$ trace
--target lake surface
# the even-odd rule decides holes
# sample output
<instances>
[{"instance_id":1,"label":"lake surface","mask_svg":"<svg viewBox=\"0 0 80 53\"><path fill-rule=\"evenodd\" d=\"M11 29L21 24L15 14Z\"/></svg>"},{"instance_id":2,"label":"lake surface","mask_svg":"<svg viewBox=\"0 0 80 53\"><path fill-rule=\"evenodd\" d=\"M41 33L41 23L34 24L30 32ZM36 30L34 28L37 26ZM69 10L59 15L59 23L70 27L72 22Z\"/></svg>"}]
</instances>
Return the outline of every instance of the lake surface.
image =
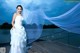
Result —
<instances>
[{"instance_id":1,"label":"lake surface","mask_svg":"<svg viewBox=\"0 0 80 53\"><path fill-rule=\"evenodd\" d=\"M71 45L72 46L80 48L80 34L77 34L65 31L65 30L58 28L52 28L50 29L43 29L42 35L41 35L40 39L46 40L49 41L57 41L62 43ZM0 43L6 43L10 42L10 36L11 38L10 31L11 30L1 30L0 28Z\"/></svg>"}]
</instances>

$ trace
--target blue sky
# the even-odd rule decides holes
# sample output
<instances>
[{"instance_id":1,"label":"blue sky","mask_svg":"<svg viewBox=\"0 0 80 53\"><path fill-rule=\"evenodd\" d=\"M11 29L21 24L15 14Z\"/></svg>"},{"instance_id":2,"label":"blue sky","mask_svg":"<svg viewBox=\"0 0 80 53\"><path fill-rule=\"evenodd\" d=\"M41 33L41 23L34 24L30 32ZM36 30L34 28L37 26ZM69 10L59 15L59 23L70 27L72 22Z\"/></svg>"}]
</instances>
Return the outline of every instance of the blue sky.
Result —
<instances>
[{"instance_id":1,"label":"blue sky","mask_svg":"<svg viewBox=\"0 0 80 53\"><path fill-rule=\"evenodd\" d=\"M24 4L24 5L29 6L25 8L31 7L36 8L34 7L35 5L34 4L38 5L36 6L42 7L44 12L45 12L46 16L51 17L59 16L60 15L66 12L75 6L78 2L67 2L63 0L46 0L48 1L44 0L45 1L41 0L38 0L40 1L36 0L33 1L31 0L26 1L28 0L21 1L21 0L18 1L14 0L15 1L11 0L13 1L5 0L0 0L0 24L3 24L5 22L11 23L12 18L13 14L14 13L16 9L14 8L16 7L18 3ZM50 21L46 21L45 24L47 24L47 25L52 23L48 22ZM31 3L31 2L34 3L32 6ZM12 2L14 3L11 3ZM23 3L21 3L21 2L22 2Z\"/></svg>"}]
</instances>

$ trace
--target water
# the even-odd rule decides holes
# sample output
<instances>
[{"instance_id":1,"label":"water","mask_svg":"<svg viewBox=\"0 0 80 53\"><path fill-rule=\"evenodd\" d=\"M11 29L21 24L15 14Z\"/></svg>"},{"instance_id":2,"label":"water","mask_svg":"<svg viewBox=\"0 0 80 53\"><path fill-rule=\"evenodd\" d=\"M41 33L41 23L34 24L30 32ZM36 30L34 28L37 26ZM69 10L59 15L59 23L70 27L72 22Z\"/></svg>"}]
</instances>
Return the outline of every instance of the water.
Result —
<instances>
[{"instance_id":1,"label":"water","mask_svg":"<svg viewBox=\"0 0 80 53\"><path fill-rule=\"evenodd\" d=\"M80 34L77 34L65 31L65 30L58 28L54 28L56 29L44 29L42 35L41 39L46 40L56 41L61 42L65 44L68 44L73 46L76 47L80 48Z\"/></svg>"},{"instance_id":2,"label":"water","mask_svg":"<svg viewBox=\"0 0 80 53\"><path fill-rule=\"evenodd\" d=\"M55 41L61 42L65 44L67 44L80 48L80 34L77 34L65 31L65 30L59 28L56 28L52 29L43 29L42 35L41 35L40 39L46 40ZM0 43L6 43L10 42L10 36L11 38L10 31L11 30L0 30Z\"/></svg>"}]
</instances>

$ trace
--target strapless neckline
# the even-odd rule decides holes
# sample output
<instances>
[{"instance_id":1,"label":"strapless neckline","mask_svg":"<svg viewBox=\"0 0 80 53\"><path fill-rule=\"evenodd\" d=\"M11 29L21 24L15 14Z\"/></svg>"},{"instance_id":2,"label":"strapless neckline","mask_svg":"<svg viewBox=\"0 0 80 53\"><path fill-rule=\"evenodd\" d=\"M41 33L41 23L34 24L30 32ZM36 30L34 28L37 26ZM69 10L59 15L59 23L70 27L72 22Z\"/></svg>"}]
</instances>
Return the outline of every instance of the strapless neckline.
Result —
<instances>
[{"instance_id":1,"label":"strapless neckline","mask_svg":"<svg viewBox=\"0 0 80 53\"><path fill-rule=\"evenodd\" d=\"M20 16L18 17L24 17L22 16L18 15L16 17Z\"/></svg>"}]
</instances>

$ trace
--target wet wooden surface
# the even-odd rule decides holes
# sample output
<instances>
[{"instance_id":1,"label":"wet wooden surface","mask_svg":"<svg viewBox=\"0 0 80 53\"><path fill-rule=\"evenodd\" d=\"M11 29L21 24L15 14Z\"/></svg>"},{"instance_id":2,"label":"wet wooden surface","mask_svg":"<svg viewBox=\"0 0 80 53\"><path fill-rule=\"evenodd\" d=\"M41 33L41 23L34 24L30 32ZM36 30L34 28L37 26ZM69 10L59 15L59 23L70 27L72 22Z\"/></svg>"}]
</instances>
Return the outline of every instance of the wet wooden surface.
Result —
<instances>
[{"instance_id":1,"label":"wet wooden surface","mask_svg":"<svg viewBox=\"0 0 80 53\"><path fill-rule=\"evenodd\" d=\"M64 44L58 42L54 42L54 41L39 41L39 42L35 42L32 44L32 48L28 50L28 53L80 53L80 49L79 48L77 48ZM9 53L10 45L6 45L2 47L0 46L0 53ZM5 51L3 52L3 51ZM6 51L6 52L5 52Z\"/></svg>"}]
</instances>

